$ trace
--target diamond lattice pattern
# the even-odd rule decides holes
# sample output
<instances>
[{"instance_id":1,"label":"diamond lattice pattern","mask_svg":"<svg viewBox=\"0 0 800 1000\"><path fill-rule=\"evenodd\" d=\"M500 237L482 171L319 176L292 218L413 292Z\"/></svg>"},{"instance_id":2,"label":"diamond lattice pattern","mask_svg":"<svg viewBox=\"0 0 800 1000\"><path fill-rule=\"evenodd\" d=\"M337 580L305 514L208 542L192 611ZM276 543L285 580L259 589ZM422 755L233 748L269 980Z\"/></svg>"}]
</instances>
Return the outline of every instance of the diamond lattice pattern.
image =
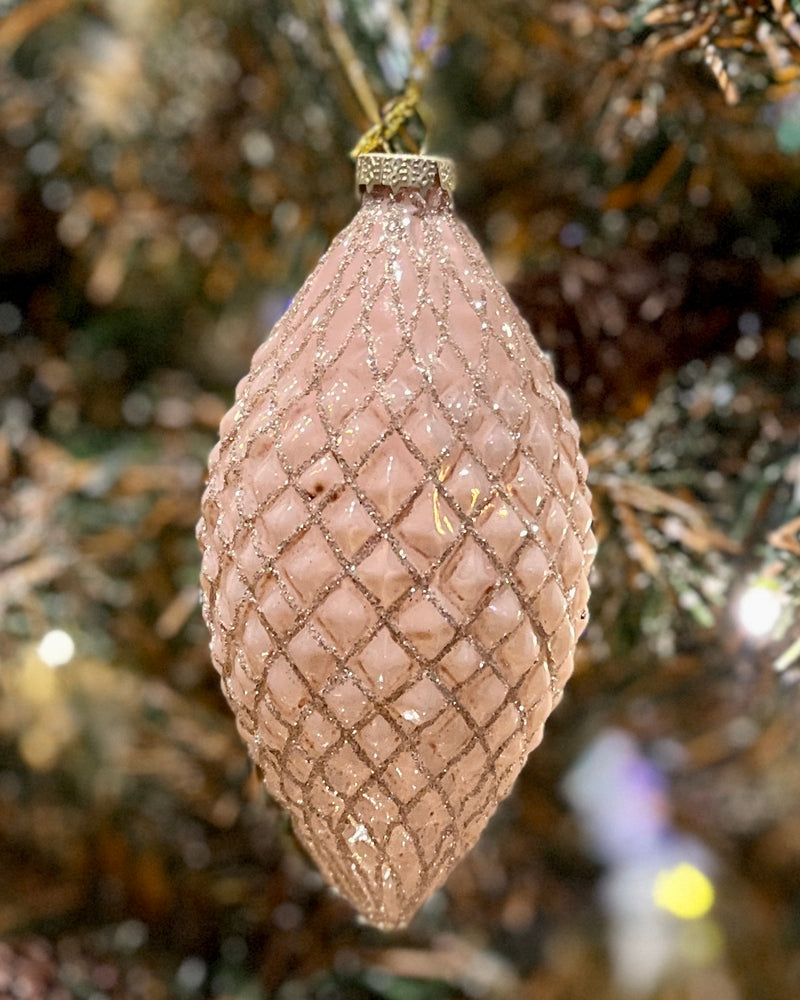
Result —
<instances>
[{"instance_id":1,"label":"diamond lattice pattern","mask_svg":"<svg viewBox=\"0 0 800 1000\"><path fill-rule=\"evenodd\" d=\"M573 667L574 645L586 619L587 578L594 551L585 465L566 397L553 380L552 369L444 192L377 189L331 246L267 341L258 349L212 454L200 525L204 614L211 633L212 658L243 736L271 794L289 811L297 834L327 877L371 923L385 927L403 925L469 848L518 775Z\"/></svg>"}]
</instances>

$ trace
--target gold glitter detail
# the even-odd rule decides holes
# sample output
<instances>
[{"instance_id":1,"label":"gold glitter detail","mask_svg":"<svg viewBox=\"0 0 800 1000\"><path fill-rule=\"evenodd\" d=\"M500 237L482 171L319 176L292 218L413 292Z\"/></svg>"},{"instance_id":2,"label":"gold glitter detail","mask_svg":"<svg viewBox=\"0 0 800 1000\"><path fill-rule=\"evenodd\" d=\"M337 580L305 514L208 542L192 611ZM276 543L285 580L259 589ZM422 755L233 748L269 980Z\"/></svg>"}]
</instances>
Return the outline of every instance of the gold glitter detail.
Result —
<instances>
[{"instance_id":1,"label":"gold glitter detail","mask_svg":"<svg viewBox=\"0 0 800 1000\"><path fill-rule=\"evenodd\" d=\"M450 159L406 154L391 154L372 153L359 155L356 159L356 186L358 190L372 191L375 186L387 186L395 193L402 188L413 188L423 193L436 188L441 188L452 194L455 189L456 180L455 165Z\"/></svg>"},{"instance_id":2,"label":"gold glitter detail","mask_svg":"<svg viewBox=\"0 0 800 1000\"><path fill-rule=\"evenodd\" d=\"M420 190L377 183L350 224L334 241L266 342L258 348L212 454L198 535L202 551L203 612L211 634L212 658L244 739L270 793L289 811L296 832L328 879L371 923L386 928L404 925L471 847L521 770L572 670L575 639L583 628L595 545L579 433L550 366L472 237L453 213L450 195L437 185Z\"/></svg>"}]
</instances>

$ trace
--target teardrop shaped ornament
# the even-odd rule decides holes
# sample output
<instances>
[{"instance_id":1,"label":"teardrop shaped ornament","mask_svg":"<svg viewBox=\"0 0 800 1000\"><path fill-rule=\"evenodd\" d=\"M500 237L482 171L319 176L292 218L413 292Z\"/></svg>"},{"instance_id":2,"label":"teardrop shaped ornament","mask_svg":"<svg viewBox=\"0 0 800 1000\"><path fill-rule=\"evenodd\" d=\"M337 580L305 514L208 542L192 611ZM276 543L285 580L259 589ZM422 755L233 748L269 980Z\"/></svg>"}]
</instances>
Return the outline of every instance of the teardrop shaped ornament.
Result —
<instances>
[{"instance_id":1,"label":"teardrop shaped ornament","mask_svg":"<svg viewBox=\"0 0 800 1000\"><path fill-rule=\"evenodd\" d=\"M211 655L242 736L270 794L288 810L297 835L327 878L370 923L385 929L404 925L470 848L517 777L573 669L574 643L585 625L589 573L595 550L586 467L566 396L554 379L552 368L469 232L454 214L450 161L372 153L356 162L363 203L351 223L340 233L252 361L212 452L198 533L202 554L203 613L211 635Z\"/></svg>"}]
</instances>

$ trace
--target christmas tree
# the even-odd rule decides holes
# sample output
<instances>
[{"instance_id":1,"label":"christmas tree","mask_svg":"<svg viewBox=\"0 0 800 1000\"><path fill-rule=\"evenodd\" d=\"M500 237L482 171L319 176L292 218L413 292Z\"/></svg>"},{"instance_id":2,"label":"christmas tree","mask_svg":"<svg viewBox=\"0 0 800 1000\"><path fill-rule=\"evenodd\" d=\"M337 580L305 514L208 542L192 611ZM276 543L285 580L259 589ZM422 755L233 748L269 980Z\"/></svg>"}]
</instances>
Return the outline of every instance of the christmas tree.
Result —
<instances>
[{"instance_id":1,"label":"christmas tree","mask_svg":"<svg viewBox=\"0 0 800 1000\"><path fill-rule=\"evenodd\" d=\"M794 1000L800 990L800 625L800 6L793 2L615 2L366 3L359 0L95 0L0 1L0 236L3 264L0 279L0 653L0 996L123 998L298 998L626 997ZM598 542L588 628L579 644L574 676L521 776L476 846L406 930L387 935L363 925L322 880L251 767L213 671L198 602L197 522L208 454L249 360L331 240L357 210L349 150L367 135L391 148L427 146L458 161L456 205L552 361L582 429Z\"/></svg>"}]
</instances>

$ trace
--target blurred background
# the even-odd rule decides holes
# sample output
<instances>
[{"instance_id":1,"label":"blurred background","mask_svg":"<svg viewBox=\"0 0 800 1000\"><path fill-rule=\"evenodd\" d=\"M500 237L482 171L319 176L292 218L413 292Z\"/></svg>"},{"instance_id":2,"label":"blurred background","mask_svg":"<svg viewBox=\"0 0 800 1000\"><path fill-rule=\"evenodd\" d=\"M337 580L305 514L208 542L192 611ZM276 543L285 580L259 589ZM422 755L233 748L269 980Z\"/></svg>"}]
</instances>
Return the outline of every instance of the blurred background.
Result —
<instances>
[{"instance_id":1,"label":"blurred background","mask_svg":"<svg viewBox=\"0 0 800 1000\"><path fill-rule=\"evenodd\" d=\"M600 548L593 580L592 615L570 688L516 786L480 842L406 932L386 936L362 926L322 882L252 773L211 667L198 607L198 556L194 534L208 451L249 359L334 234L356 210L348 151L366 126L336 48L344 32L373 88L385 99L402 90L409 62L409 5L383 0L0 0L0 996L14 998L316 1000L517 1000L796 1000L800 992L800 7L796 0L682 2L453 0L427 95L431 148L459 162L458 207L553 361L574 402L590 463Z\"/></svg>"}]
</instances>

